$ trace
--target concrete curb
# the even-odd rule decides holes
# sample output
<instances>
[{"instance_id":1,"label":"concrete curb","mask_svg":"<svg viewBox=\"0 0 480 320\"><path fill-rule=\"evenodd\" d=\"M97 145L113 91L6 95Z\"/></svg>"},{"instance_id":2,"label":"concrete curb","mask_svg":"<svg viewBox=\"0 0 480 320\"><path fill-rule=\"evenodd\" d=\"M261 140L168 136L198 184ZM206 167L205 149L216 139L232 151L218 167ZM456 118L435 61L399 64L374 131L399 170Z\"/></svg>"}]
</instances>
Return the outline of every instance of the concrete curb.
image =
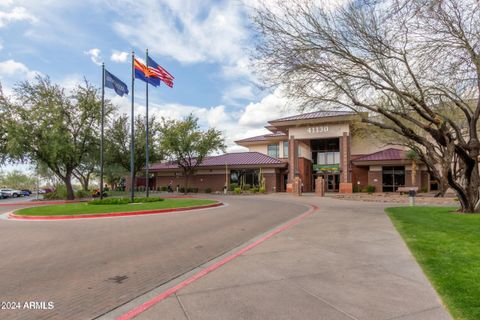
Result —
<instances>
[{"instance_id":1,"label":"concrete curb","mask_svg":"<svg viewBox=\"0 0 480 320\"><path fill-rule=\"evenodd\" d=\"M132 216L141 215L160 214L164 214L174 212L178 212L189 211L199 209L203 209L216 207L223 206L223 202L217 202L217 203L206 205L187 207L173 208L165 209L147 210L131 212L121 212L107 213L91 214L77 215L55 216L29 216L17 215L11 212L8 217L12 220L62 220L85 219L96 218L117 217Z\"/></svg>"}]
</instances>

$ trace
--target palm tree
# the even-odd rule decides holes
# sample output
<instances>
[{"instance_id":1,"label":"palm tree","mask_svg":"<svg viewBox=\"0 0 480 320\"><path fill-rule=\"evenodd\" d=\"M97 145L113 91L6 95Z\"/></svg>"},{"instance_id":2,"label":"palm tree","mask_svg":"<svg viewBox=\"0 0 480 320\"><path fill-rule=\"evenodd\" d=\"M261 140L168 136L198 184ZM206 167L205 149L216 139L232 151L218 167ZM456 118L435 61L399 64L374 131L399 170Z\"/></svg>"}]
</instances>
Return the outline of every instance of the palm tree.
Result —
<instances>
[{"instance_id":1,"label":"palm tree","mask_svg":"<svg viewBox=\"0 0 480 320\"><path fill-rule=\"evenodd\" d=\"M419 161L419 156L415 150L410 149L410 150L406 152L406 158L412 161L411 178L411 184L412 186L416 186L417 165L418 159Z\"/></svg>"}]
</instances>

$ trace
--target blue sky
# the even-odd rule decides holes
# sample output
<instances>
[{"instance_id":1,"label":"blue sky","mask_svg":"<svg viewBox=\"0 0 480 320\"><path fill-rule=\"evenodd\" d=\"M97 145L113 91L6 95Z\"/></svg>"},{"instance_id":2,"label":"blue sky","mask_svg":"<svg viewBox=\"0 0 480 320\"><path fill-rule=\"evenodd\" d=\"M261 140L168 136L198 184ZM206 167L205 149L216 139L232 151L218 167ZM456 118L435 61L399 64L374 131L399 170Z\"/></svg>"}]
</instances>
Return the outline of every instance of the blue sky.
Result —
<instances>
[{"instance_id":1,"label":"blue sky","mask_svg":"<svg viewBox=\"0 0 480 320\"><path fill-rule=\"evenodd\" d=\"M265 121L296 112L287 106L286 99L282 97L279 91L261 91L258 86L259 82L249 62L249 56L253 48L248 16L250 12L244 0L216 1L141 0L135 1L105 1L87 0L81 1L39 0L0 0L0 81L8 95L17 81L33 79L37 73L48 75L56 82L70 89L84 77L99 87L101 83L101 62L105 62L107 69L126 82L130 88L130 53L133 48L139 57L145 58L145 49L149 48L150 56L175 76L175 85L173 89L163 86L159 88L150 87L150 112L160 116L180 118L192 112L199 117L202 128L215 127L223 131L230 152L241 151L242 147L234 146L234 140L263 133ZM136 108L138 113L144 113L145 84L136 80ZM121 112L128 112L130 103L129 97L120 98L108 89L107 95Z\"/></svg>"}]
</instances>

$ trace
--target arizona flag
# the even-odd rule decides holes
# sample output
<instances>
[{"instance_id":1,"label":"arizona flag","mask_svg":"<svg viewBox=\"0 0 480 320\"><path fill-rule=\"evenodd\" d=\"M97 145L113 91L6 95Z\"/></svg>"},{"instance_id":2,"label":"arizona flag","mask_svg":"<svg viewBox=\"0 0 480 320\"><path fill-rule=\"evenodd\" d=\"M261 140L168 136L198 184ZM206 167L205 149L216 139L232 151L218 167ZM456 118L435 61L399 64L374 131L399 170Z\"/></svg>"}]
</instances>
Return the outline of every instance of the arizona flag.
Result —
<instances>
[{"instance_id":1,"label":"arizona flag","mask_svg":"<svg viewBox=\"0 0 480 320\"><path fill-rule=\"evenodd\" d=\"M150 69L145 66L145 65L135 58L134 59L135 78L139 79L148 83L156 87L161 85L160 84L160 78L157 77L148 70Z\"/></svg>"},{"instance_id":2,"label":"arizona flag","mask_svg":"<svg viewBox=\"0 0 480 320\"><path fill-rule=\"evenodd\" d=\"M174 77L167 71L152 59L148 56L147 62L148 70L150 77L155 77L159 79L165 83L168 86L172 88L173 87L173 83Z\"/></svg>"}]
</instances>

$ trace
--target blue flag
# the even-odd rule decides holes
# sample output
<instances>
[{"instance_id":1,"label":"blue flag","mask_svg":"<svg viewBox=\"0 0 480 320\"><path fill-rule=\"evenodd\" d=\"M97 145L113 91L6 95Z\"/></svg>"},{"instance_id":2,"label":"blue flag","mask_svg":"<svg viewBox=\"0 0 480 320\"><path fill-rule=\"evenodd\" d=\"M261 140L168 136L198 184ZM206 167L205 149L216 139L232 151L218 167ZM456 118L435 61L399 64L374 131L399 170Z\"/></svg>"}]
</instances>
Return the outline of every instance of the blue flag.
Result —
<instances>
[{"instance_id":1,"label":"blue flag","mask_svg":"<svg viewBox=\"0 0 480 320\"><path fill-rule=\"evenodd\" d=\"M114 90L118 95L122 96L129 93L127 85L105 69L105 86Z\"/></svg>"}]
</instances>

